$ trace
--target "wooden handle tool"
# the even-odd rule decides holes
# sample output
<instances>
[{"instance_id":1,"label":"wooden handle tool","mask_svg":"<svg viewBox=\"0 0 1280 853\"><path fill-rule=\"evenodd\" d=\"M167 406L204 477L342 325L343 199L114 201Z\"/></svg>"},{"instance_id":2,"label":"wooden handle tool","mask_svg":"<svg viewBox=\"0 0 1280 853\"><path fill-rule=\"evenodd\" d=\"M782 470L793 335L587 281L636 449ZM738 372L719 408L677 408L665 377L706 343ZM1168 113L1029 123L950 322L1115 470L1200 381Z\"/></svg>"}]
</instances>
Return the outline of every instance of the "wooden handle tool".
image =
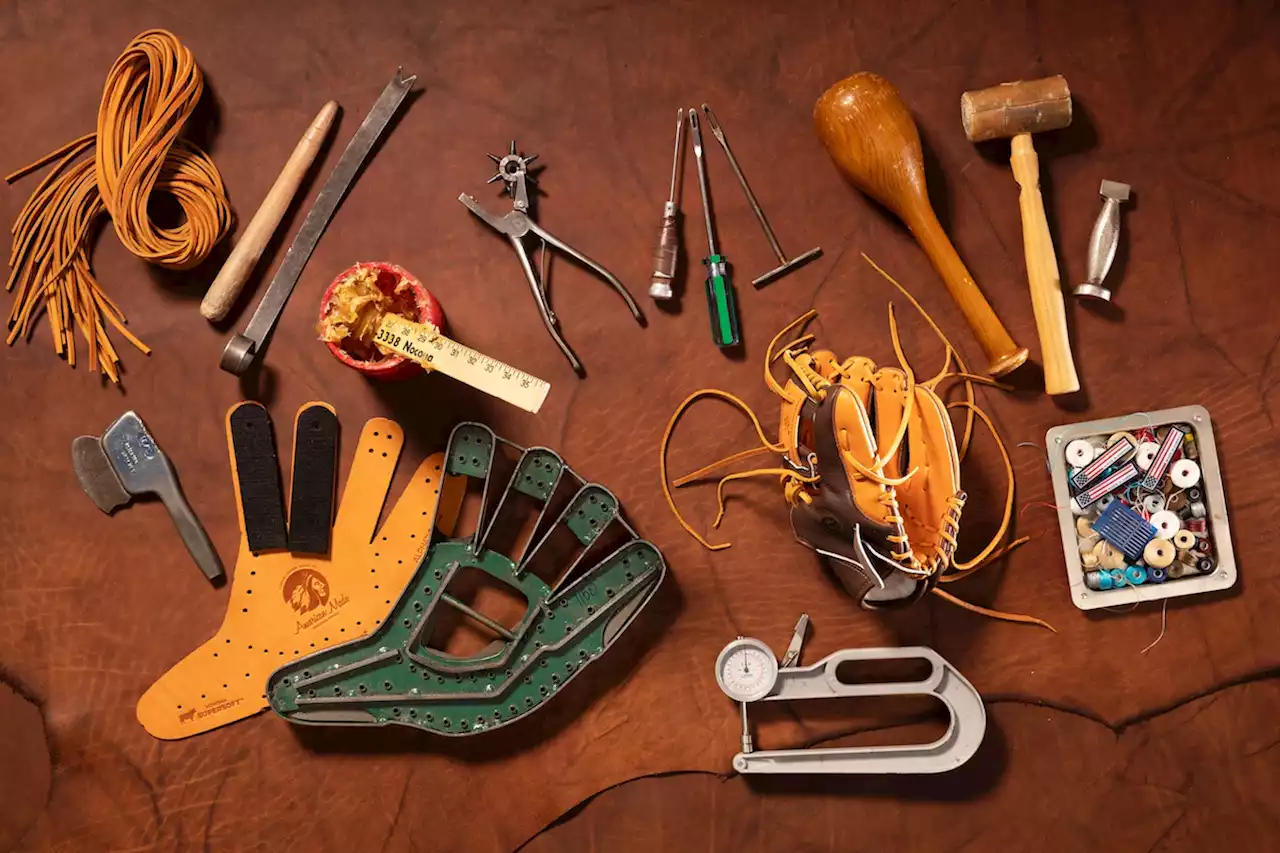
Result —
<instances>
[{"instance_id":1,"label":"wooden handle tool","mask_svg":"<svg viewBox=\"0 0 1280 853\"><path fill-rule=\"evenodd\" d=\"M1029 352L1016 344L983 295L938 222L927 195L919 133L896 89L887 80L873 73L861 72L836 83L822 95L813 109L817 134L839 169L858 188L896 214L916 237L965 317L989 362L988 373L998 378L1024 364Z\"/></svg>"},{"instance_id":2,"label":"wooden handle tool","mask_svg":"<svg viewBox=\"0 0 1280 853\"><path fill-rule=\"evenodd\" d=\"M337 101L331 101L325 104L302 137L202 300L200 310L206 320L217 321L225 318L241 292L250 274L256 265L328 134L338 110Z\"/></svg>"},{"instance_id":3,"label":"wooden handle tool","mask_svg":"<svg viewBox=\"0 0 1280 853\"><path fill-rule=\"evenodd\" d=\"M961 98L962 123L968 138L974 142L1011 136L1011 165L1015 179L1020 187L1020 206L1028 280L1043 359L1046 391L1053 396L1079 391L1079 383L1070 348L1059 269L1045 214L1039 179L1039 162L1031 138L1031 133L1068 126L1072 117L1070 92L1064 77L1003 84L983 90L967 92Z\"/></svg>"}]
</instances>

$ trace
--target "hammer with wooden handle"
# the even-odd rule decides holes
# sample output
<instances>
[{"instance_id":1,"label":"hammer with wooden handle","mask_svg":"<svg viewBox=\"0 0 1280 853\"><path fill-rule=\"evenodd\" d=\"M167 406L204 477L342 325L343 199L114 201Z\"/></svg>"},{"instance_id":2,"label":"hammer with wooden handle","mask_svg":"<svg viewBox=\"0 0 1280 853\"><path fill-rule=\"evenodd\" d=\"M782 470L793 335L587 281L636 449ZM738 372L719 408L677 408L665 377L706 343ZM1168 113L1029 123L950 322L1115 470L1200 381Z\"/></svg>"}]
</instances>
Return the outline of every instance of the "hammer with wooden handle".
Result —
<instances>
[{"instance_id":1,"label":"hammer with wooden handle","mask_svg":"<svg viewBox=\"0 0 1280 853\"><path fill-rule=\"evenodd\" d=\"M328 133L338 110L337 101L329 101L322 108L299 142L205 295L200 306L201 315L212 322L225 318L241 292L249 276L275 231Z\"/></svg>"},{"instance_id":2,"label":"hammer with wooden handle","mask_svg":"<svg viewBox=\"0 0 1280 853\"><path fill-rule=\"evenodd\" d=\"M974 142L1011 136L1011 164L1015 179L1019 185L1025 259L1034 313L1042 351L1046 391L1052 395L1076 392L1080 387L1072 357L1065 318L1064 300L1056 256L1046 219L1040 187L1038 158L1030 134L1066 127L1072 119L1071 95L1065 77L1056 76L1037 80L1007 83L981 90L965 92L961 98L962 123L967 137Z\"/></svg>"},{"instance_id":3,"label":"hammer with wooden handle","mask_svg":"<svg viewBox=\"0 0 1280 853\"><path fill-rule=\"evenodd\" d=\"M963 263L937 219L928 199L919 132L897 90L885 78L871 72L859 72L834 84L821 96L814 108L815 129L824 147L844 176L858 188L897 215L909 229L931 261L961 311L988 360L987 373L999 378L1025 363L1028 351L1015 343Z\"/></svg>"}]
</instances>

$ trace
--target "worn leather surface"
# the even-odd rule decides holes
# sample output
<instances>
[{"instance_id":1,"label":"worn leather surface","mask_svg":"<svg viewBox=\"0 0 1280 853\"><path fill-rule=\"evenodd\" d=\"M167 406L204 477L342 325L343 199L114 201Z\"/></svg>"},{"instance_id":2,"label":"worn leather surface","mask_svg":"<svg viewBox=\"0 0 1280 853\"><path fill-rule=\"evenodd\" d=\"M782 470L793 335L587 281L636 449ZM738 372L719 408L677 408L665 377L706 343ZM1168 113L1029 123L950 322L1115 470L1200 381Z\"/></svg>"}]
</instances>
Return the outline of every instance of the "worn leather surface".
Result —
<instances>
[{"instance_id":1,"label":"worn leather surface","mask_svg":"<svg viewBox=\"0 0 1280 853\"><path fill-rule=\"evenodd\" d=\"M1268 794L1278 784L1274 732L1259 724L1280 697L1275 683L1249 683L1183 704L1167 713L1126 726L1110 726L1069 711L1001 701L988 703L990 728L983 746L971 762L953 773L934 777L733 777L696 773L638 780L603 793L574 816L531 840L522 853L594 850L731 851L831 851L908 849L1084 851L1260 849L1274 839L1274 809ZM895 735L921 735L921 729L902 728Z\"/></svg>"},{"instance_id":2,"label":"worn leather surface","mask_svg":"<svg viewBox=\"0 0 1280 853\"><path fill-rule=\"evenodd\" d=\"M18 844L42 815L49 792L52 773L52 764L40 711L35 703L18 693L7 683L0 681L0 765L6 769L0 777L0 849L9 850Z\"/></svg>"},{"instance_id":3,"label":"worn leather surface","mask_svg":"<svg viewBox=\"0 0 1280 853\"><path fill-rule=\"evenodd\" d=\"M1273 845L1276 807L1266 799L1274 699L1187 701L1228 684L1271 674L1277 665L1274 503L1280 460L1275 428L1280 318L1273 309L1276 203L1277 22L1272 4L1008 2L599 4L550 0L535 5L359 2L170 4L54 2L0 4L0 167L15 168L92 128L104 74L132 35L157 25L178 33L205 69L210 95L193 130L221 167L242 227L321 103L335 97L346 110L319 172L324 175L398 64L419 75L418 91L345 202L308 265L258 374L245 385L216 368L225 339L248 319L248 296L225 327L209 328L196 307L221 258L181 275L154 270L126 254L107 228L94 254L95 269L154 355L126 354L123 392L54 359L42 324L31 344L0 349L10 427L0 435L0 668L41 707L56 768L48 801L22 849L267 849L512 850L592 794L632 778L674 771L726 772L738 739L736 714L712 681L714 654L739 632L783 646L799 611L815 620L806 659L848 646L925 642L939 649L991 700L998 762L975 765L972 776L879 789L809 786L797 801L755 789L771 814L820 808L846 819L851 796L874 811L880 846L935 848L968 837L1029 842L1008 815L1050 814L1061 848L1192 849L1196 837ZM735 547L709 555L679 530L660 499L655 448L671 409L696 386L719 385L772 412L758 359L773 331L810 306L819 309L819 346L891 362L885 307L894 292L859 259L864 250L911 289L973 361L978 350L910 235L839 179L811 131L810 107L828 84L860 68L888 76L922 126L932 197L960 252L1018 342L1036 349L1013 180L998 144L975 149L959 128L959 93L1005 80L1062 72L1077 96L1074 125L1037 142L1064 282L1080 281L1102 177L1131 182L1113 313L1068 308L1085 395L1058 405L1038 393L981 395L1011 446L1062 422L1190 403L1207 405L1216 426L1242 580L1232 594L1171 603L1163 641L1159 608L1084 616L1069 604L1054 513L1032 505L1017 525L1033 542L951 591L986 605L1048 618L1060 633L986 621L936 600L904 613L870 615L855 609L814 557L790 541L784 506L772 483L737 484L720 540ZM134 703L148 684L218 627L227 601L194 571L161 506L143 501L107 518L79 491L69 463L69 442L134 407L173 460L191 502L224 557L239 538L222 434L222 412L245 395L263 400L282 424L307 399L330 400L346 426L342 477L357 424L381 414L406 426L406 452L393 493L458 419L483 419L520 444L546 444L620 496L638 530L663 548L671 568L665 588L611 656L530 722L478 738L444 742L406 731L298 731L266 715L180 743L155 742L134 720ZM824 259L758 293L747 282L775 263L717 147L709 161L722 247L738 269L746 359L727 359L711 345L697 268L704 246L692 162L685 171L686 299L638 327L608 288L568 262L552 263L554 305L589 377L578 381L543 330L511 249L455 201L462 190L503 211L484 153L517 143L542 157L540 223L617 273L642 299L667 180L674 108L711 102L786 249L825 248ZM534 418L437 377L378 387L340 366L314 336L323 288L354 261L399 262L440 297L454 337L553 382L545 410ZM677 434L672 471L688 471L751 443L749 425L712 405L692 413ZM994 445L979 436L964 469L966 552L992 530L1004 490ZM625 811L679 816L684 836L707 832L699 790L656 780ZM760 735L775 745L819 738L861 723L864 710L768 719ZM1039 452L1014 450L1020 506L1052 496ZM941 358L931 332L902 309L904 346L922 367ZM680 495L690 517L704 528L714 516L714 495L705 488ZM0 189L0 218L11 222L35 181ZM281 235L250 289L256 299L288 242ZM795 849L795 835L770 829L758 849ZM1127 815L1101 838L1098 813ZM1170 707L1169 722L1127 726Z\"/></svg>"}]
</instances>

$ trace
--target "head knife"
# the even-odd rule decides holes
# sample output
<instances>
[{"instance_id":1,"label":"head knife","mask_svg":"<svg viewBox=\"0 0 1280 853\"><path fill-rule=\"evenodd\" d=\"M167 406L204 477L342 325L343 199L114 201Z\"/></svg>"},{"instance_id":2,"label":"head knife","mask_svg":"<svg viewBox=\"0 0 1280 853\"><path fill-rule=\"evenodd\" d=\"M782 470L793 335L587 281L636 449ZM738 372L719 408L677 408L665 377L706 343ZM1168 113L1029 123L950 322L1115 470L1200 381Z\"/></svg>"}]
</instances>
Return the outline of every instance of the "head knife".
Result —
<instances>
[{"instance_id":1,"label":"head knife","mask_svg":"<svg viewBox=\"0 0 1280 853\"><path fill-rule=\"evenodd\" d=\"M221 580L226 574L214 547L184 496L171 463L135 412L129 411L116 420L99 439L91 436L81 436L74 440L72 448L73 464L83 489L103 511L109 513L141 494L155 494L164 503L188 550L203 573L211 581Z\"/></svg>"}]
</instances>

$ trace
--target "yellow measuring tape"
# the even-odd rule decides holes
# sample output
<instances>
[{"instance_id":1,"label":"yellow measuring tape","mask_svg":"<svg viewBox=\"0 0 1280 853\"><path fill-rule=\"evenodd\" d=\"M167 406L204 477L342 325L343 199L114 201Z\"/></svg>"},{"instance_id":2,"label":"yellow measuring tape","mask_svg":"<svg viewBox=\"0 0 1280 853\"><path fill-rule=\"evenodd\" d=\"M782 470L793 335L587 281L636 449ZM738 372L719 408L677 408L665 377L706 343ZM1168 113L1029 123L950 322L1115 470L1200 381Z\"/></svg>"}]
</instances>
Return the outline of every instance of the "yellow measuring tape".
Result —
<instances>
[{"instance_id":1,"label":"yellow measuring tape","mask_svg":"<svg viewBox=\"0 0 1280 853\"><path fill-rule=\"evenodd\" d=\"M551 385L545 381L443 336L435 326L410 321L398 315L388 314L381 321L374 340L381 348L388 349L411 360L429 370L437 371L531 413L537 413L548 395Z\"/></svg>"}]
</instances>

